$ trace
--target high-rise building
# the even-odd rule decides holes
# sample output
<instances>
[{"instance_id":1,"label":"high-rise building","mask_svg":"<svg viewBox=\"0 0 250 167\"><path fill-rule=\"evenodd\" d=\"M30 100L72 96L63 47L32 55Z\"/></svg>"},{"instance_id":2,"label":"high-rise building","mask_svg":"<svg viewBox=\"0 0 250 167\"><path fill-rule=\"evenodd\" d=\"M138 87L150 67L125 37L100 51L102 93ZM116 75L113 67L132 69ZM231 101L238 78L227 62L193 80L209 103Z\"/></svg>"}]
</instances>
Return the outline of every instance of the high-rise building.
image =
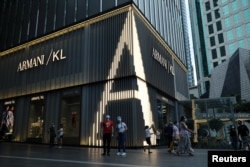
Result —
<instances>
[{"instance_id":1,"label":"high-rise building","mask_svg":"<svg viewBox=\"0 0 250 167\"><path fill-rule=\"evenodd\" d=\"M188 70L188 83L190 88L194 86L195 86L194 71L192 63L191 53L190 46L190 42L189 31L187 14L188 10L186 9L189 7L185 5L189 5L184 1L186 0L181 0L181 9L182 15L183 29L184 37L185 43L184 41L185 46L186 62Z\"/></svg>"},{"instance_id":2,"label":"high-rise building","mask_svg":"<svg viewBox=\"0 0 250 167\"><path fill-rule=\"evenodd\" d=\"M209 92L209 76L212 69L216 67L223 62L231 57L234 52L239 48L243 48L248 49L250 48L250 0L243 0L239 1L235 0L195 0L189 2L191 8L190 12L192 25L195 57L196 61L197 75L198 86L201 94Z\"/></svg>"},{"instance_id":3,"label":"high-rise building","mask_svg":"<svg viewBox=\"0 0 250 167\"><path fill-rule=\"evenodd\" d=\"M57 127L61 122L64 127L64 144L96 146L102 146L100 122L105 118L105 114L109 114L112 120L116 122L116 118L120 115L128 127L126 145L130 147L143 146L144 137L144 125L153 125L161 130L167 122L179 119L179 106L178 102L189 98L185 49L183 31L181 6L180 1L116 0L43 0L39 1L21 0L5 0L0 2L0 75L1 79L0 90L0 109L10 105L15 107L14 114L15 118L12 127L7 131L14 136L13 140L43 143L48 142L48 129L52 122Z\"/></svg>"}]
</instances>

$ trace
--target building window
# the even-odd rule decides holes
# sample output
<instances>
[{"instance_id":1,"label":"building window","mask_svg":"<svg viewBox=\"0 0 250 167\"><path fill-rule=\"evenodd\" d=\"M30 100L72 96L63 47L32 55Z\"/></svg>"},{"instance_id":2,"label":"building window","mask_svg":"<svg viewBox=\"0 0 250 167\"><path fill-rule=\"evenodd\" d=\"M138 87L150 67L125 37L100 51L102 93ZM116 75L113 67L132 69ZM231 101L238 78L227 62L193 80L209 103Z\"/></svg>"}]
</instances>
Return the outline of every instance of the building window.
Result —
<instances>
[{"instance_id":1,"label":"building window","mask_svg":"<svg viewBox=\"0 0 250 167\"><path fill-rule=\"evenodd\" d=\"M213 4L215 8L216 7L218 6L218 0L213 0Z\"/></svg>"},{"instance_id":2,"label":"building window","mask_svg":"<svg viewBox=\"0 0 250 167\"><path fill-rule=\"evenodd\" d=\"M220 51L221 57L226 56L225 46L221 46L220 49Z\"/></svg>"},{"instance_id":3,"label":"building window","mask_svg":"<svg viewBox=\"0 0 250 167\"><path fill-rule=\"evenodd\" d=\"M206 9L207 11L211 9L209 0L208 2L205 3Z\"/></svg>"},{"instance_id":4,"label":"building window","mask_svg":"<svg viewBox=\"0 0 250 167\"><path fill-rule=\"evenodd\" d=\"M246 24L246 31L249 36L250 34L250 23Z\"/></svg>"},{"instance_id":5,"label":"building window","mask_svg":"<svg viewBox=\"0 0 250 167\"><path fill-rule=\"evenodd\" d=\"M225 6L222 8L223 12L224 15L228 15L229 13L229 8L227 4L226 6Z\"/></svg>"},{"instance_id":6,"label":"building window","mask_svg":"<svg viewBox=\"0 0 250 167\"><path fill-rule=\"evenodd\" d=\"M241 0L242 6L243 7L247 7L249 4L249 0Z\"/></svg>"},{"instance_id":7,"label":"building window","mask_svg":"<svg viewBox=\"0 0 250 167\"><path fill-rule=\"evenodd\" d=\"M220 44L224 42L224 38L222 33L218 35L218 40Z\"/></svg>"},{"instance_id":8,"label":"building window","mask_svg":"<svg viewBox=\"0 0 250 167\"><path fill-rule=\"evenodd\" d=\"M231 29L230 31L227 31L226 35L227 33L227 38L228 40L232 40L233 38L233 33Z\"/></svg>"},{"instance_id":9,"label":"building window","mask_svg":"<svg viewBox=\"0 0 250 167\"><path fill-rule=\"evenodd\" d=\"M235 24L239 24L241 21L240 14L238 13L234 15L234 22Z\"/></svg>"},{"instance_id":10,"label":"building window","mask_svg":"<svg viewBox=\"0 0 250 167\"><path fill-rule=\"evenodd\" d=\"M220 18L220 16L219 9L216 9L215 12L215 17L216 19Z\"/></svg>"},{"instance_id":11,"label":"building window","mask_svg":"<svg viewBox=\"0 0 250 167\"><path fill-rule=\"evenodd\" d=\"M207 22L211 22L212 21L212 17L211 13L208 13L207 16Z\"/></svg>"},{"instance_id":12,"label":"building window","mask_svg":"<svg viewBox=\"0 0 250 167\"><path fill-rule=\"evenodd\" d=\"M234 1L232 4L232 9L233 11L237 11L238 9L238 1Z\"/></svg>"},{"instance_id":13,"label":"building window","mask_svg":"<svg viewBox=\"0 0 250 167\"><path fill-rule=\"evenodd\" d=\"M213 65L214 68L218 66L218 62L214 62Z\"/></svg>"},{"instance_id":14,"label":"building window","mask_svg":"<svg viewBox=\"0 0 250 167\"><path fill-rule=\"evenodd\" d=\"M230 17L229 17L225 19L225 27L227 28L231 26L232 24L231 25L231 21Z\"/></svg>"},{"instance_id":15,"label":"building window","mask_svg":"<svg viewBox=\"0 0 250 167\"><path fill-rule=\"evenodd\" d=\"M215 46L215 40L214 36L212 37L210 37L210 44L211 46Z\"/></svg>"},{"instance_id":16,"label":"building window","mask_svg":"<svg viewBox=\"0 0 250 167\"><path fill-rule=\"evenodd\" d=\"M217 30L218 31L222 30L222 26L221 21L217 21L219 22L216 22Z\"/></svg>"},{"instance_id":17,"label":"building window","mask_svg":"<svg viewBox=\"0 0 250 167\"><path fill-rule=\"evenodd\" d=\"M228 47L229 51L229 54L232 55L236 50L235 45L236 44L232 43L231 44L230 43Z\"/></svg>"},{"instance_id":18,"label":"building window","mask_svg":"<svg viewBox=\"0 0 250 167\"><path fill-rule=\"evenodd\" d=\"M244 32L243 31L242 27L237 27L236 30L236 36L238 37L242 37Z\"/></svg>"},{"instance_id":19,"label":"building window","mask_svg":"<svg viewBox=\"0 0 250 167\"><path fill-rule=\"evenodd\" d=\"M212 23L211 25L208 26L209 32L209 34L212 34L214 32Z\"/></svg>"},{"instance_id":20,"label":"building window","mask_svg":"<svg viewBox=\"0 0 250 167\"><path fill-rule=\"evenodd\" d=\"M228 1L229 0L221 0L221 2L222 4Z\"/></svg>"},{"instance_id":21,"label":"building window","mask_svg":"<svg viewBox=\"0 0 250 167\"><path fill-rule=\"evenodd\" d=\"M240 40L238 43L238 46L241 48L245 48L245 44L244 40Z\"/></svg>"},{"instance_id":22,"label":"building window","mask_svg":"<svg viewBox=\"0 0 250 167\"><path fill-rule=\"evenodd\" d=\"M213 49L212 52L212 59L216 59L217 57L216 49Z\"/></svg>"},{"instance_id":23,"label":"building window","mask_svg":"<svg viewBox=\"0 0 250 167\"><path fill-rule=\"evenodd\" d=\"M248 9L244 11L243 14L243 19L245 20L249 20L250 13L250 9Z\"/></svg>"}]
</instances>

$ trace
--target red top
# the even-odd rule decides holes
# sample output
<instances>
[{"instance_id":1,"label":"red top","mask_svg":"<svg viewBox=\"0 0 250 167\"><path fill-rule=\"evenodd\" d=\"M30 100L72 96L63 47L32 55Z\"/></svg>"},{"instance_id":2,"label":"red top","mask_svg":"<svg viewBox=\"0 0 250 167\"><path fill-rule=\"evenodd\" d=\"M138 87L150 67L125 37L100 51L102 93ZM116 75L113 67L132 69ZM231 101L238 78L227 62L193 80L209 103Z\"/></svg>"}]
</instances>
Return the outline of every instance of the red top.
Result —
<instances>
[{"instance_id":1,"label":"red top","mask_svg":"<svg viewBox=\"0 0 250 167\"><path fill-rule=\"evenodd\" d=\"M103 133L112 133L113 123L113 121L109 120L105 120L103 123L102 121Z\"/></svg>"}]
</instances>

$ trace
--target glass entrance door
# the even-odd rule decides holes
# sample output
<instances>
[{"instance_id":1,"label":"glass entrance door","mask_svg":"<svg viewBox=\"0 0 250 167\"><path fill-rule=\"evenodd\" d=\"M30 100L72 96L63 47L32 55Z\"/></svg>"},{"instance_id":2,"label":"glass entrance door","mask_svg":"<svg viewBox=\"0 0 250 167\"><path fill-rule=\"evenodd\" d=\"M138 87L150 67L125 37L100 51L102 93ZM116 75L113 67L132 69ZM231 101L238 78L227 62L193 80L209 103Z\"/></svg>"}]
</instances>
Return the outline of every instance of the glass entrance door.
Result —
<instances>
[{"instance_id":1,"label":"glass entrance door","mask_svg":"<svg viewBox=\"0 0 250 167\"><path fill-rule=\"evenodd\" d=\"M44 129L43 131L44 125L44 112L45 114L44 108L45 110L44 101L44 96L37 96L31 98L29 114L28 132L27 137L29 141L36 142L42 142L42 140L44 133Z\"/></svg>"}]
</instances>

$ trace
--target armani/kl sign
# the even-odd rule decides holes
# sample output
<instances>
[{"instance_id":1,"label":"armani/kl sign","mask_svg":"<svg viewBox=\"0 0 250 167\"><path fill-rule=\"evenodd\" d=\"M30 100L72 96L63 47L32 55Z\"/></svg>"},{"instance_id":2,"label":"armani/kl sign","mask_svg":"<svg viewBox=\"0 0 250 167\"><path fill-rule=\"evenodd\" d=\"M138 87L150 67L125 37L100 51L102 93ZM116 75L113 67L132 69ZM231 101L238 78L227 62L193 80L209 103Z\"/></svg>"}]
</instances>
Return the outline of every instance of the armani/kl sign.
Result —
<instances>
[{"instance_id":1,"label":"armani/kl sign","mask_svg":"<svg viewBox=\"0 0 250 167\"><path fill-rule=\"evenodd\" d=\"M47 66L50 61L55 62L55 61L59 61L67 58L63 55L63 49L57 50L58 51L53 51L53 49L52 49L48 58L45 64L45 55L41 55L27 60L25 60L21 62L20 61L17 68L17 72L19 72L23 71L37 67L44 65L46 65Z\"/></svg>"},{"instance_id":2,"label":"armani/kl sign","mask_svg":"<svg viewBox=\"0 0 250 167\"><path fill-rule=\"evenodd\" d=\"M168 73L172 73L170 74L174 75L174 71L173 66L170 61L169 61L162 56L155 48L153 48L152 55L153 58L165 68L168 72Z\"/></svg>"}]
</instances>

